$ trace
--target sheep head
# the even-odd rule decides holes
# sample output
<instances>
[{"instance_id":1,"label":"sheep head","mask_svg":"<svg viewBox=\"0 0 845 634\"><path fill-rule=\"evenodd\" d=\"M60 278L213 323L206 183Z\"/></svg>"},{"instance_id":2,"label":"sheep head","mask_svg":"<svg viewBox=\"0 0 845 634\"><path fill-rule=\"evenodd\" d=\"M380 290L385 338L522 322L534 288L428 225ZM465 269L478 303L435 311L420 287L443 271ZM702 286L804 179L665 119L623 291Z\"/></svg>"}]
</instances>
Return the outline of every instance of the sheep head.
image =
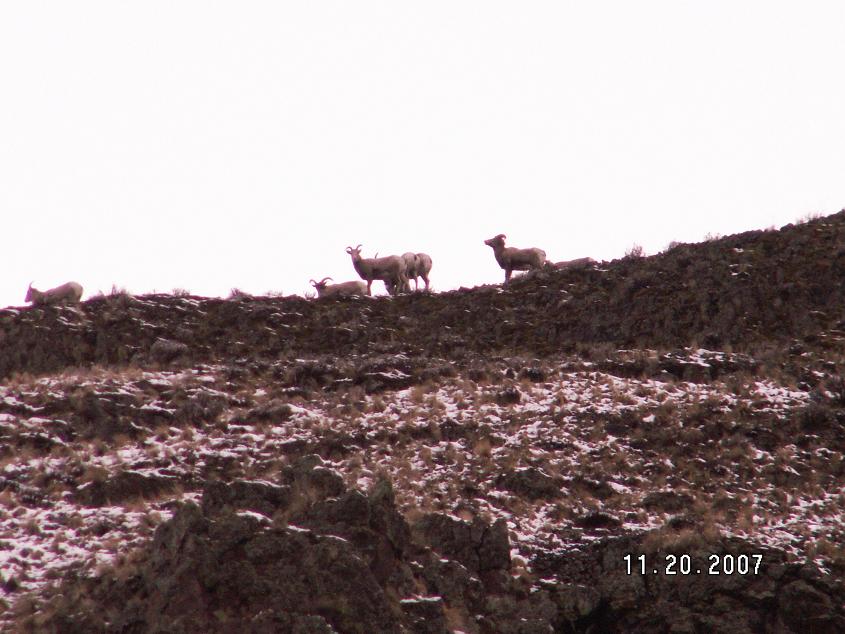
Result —
<instances>
[{"instance_id":1,"label":"sheep head","mask_svg":"<svg viewBox=\"0 0 845 634\"><path fill-rule=\"evenodd\" d=\"M312 279L310 282L314 288L319 290L324 289L327 285L327 281L334 279L330 277L324 277L320 282L316 282Z\"/></svg>"},{"instance_id":2,"label":"sheep head","mask_svg":"<svg viewBox=\"0 0 845 634\"><path fill-rule=\"evenodd\" d=\"M485 244L495 249L499 248L503 248L505 244L506 234L499 234L494 237L484 241Z\"/></svg>"}]
</instances>

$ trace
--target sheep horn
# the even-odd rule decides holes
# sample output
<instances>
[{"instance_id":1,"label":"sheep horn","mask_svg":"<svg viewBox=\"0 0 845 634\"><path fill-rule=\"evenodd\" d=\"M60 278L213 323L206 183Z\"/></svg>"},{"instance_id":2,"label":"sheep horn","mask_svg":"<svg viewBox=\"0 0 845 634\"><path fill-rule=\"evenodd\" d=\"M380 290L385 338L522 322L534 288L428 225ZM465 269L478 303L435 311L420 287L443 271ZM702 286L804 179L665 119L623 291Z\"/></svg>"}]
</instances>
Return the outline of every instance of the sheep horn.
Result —
<instances>
[{"instance_id":1,"label":"sheep horn","mask_svg":"<svg viewBox=\"0 0 845 634\"><path fill-rule=\"evenodd\" d=\"M329 277L324 277L320 282L319 284L323 284L324 283L328 280L333 280L333 278Z\"/></svg>"},{"instance_id":2,"label":"sheep horn","mask_svg":"<svg viewBox=\"0 0 845 634\"><path fill-rule=\"evenodd\" d=\"M317 284L313 279L309 280L309 281L311 285L316 287L317 285Z\"/></svg>"}]
</instances>

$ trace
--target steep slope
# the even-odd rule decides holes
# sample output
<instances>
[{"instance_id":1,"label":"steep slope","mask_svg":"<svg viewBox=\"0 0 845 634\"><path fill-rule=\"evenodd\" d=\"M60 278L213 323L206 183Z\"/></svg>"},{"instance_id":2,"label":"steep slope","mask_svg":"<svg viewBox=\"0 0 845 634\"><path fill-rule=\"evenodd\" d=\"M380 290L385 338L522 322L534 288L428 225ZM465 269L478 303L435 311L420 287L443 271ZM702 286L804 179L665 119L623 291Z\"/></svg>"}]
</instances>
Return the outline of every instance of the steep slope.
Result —
<instances>
[{"instance_id":1,"label":"steep slope","mask_svg":"<svg viewBox=\"0 0 845 634\"><path fill-rule=\"evenodd\" d=\"M754 232L579 270L549 270L517 279L511 285L387 298L310 301L300 298L101 297L72 308L0 310L0 600L8 606L0 625L10 631L150 631L167 625L177 631L425 632L752 631L845 631L845 433L841 277L845 270L844 213L778 231Z\"/></svg>"},{"instance_id":2,"label":"steep slope","mask_svg":"<svg viewBox=\"0 0 845 634\"><path fill-rule=\"evenodd\" d=\"M235 301L161 295L140 297L120 295L86 301L79 310L0 310L0 377L17 372L43 373L90 364L121 364L150 361L152 344L160 337L186 344L186 358L194 363L242 357L275 359L284 354L335 354L389 352L456 356L462 352L542 355L575 349L578 344L604 343L625 347L731 346L738 350L763 342L782 342L791 338L837 336L845 310L845 211L828 217L774 231L754 231L701 244L677 246L655 257L618 260L599 267L567 271L547 271L521 278L505 289L493 286L435 294L347 301L333 300L313 302L298 298L242 298Z\"/></svg>"}]
</instances>

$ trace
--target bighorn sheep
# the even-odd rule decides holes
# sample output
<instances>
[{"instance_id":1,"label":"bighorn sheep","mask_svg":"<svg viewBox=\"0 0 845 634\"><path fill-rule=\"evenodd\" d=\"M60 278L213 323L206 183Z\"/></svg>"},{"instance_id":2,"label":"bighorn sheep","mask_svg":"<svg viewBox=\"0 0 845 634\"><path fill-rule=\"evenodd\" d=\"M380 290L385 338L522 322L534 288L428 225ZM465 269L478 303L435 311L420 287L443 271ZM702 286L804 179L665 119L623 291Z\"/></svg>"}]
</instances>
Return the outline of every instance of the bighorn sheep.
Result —
<instances>
[{"instance_id":1,"label":"bighorn sheep","mask_svg":"<svg viewBox=\"0 0 845 634\"><path fill-rule=\"evenodd\" d=\"M367 282L367 295L371 295L371 285L374 280L380 280L385 282L386 287L391 294L396 294L406 288L408 284L405 268L405 262L400 256L387 256L379 258L362 258L360 254L361 244L356 247L347 247L346 252L351 255L353 266L361 278Z\"/></svg>"},{"instance_id":2,"label":"bighorn sheep","mask_svg":"<svg viewBox=\"0 0 845 634\"><path fill-rule=\"evenodd\" d=\"M330 277L326 277L317 283L312 279L310 282L317 292L320 298L327 297L345 297L363 295L367 295L367 288L363 281L351 281L329 285L327 281L333 279Z\"/></svg>"},{"instance_id":3,"label":"bighorn sheep","mask_svg":"<svg viewBox=\"0 0 845 634\"><path fill-rule=\"evenodd\" d=\"M556 269L561 270L567 270L587 268L595 265L596 261L590 257L584 257L571 260L555 262L552 266Z\"/></svg>"},{"instance_id":4,"label":"bighorn sheep","mask_svg":"<svg viewBox=\"0 0 845 634\"><path fill-rule=\"evenodd\" d=\"M505 247L506 234L500 234L483 242L492 248L496 259L501 268L505 270L505 283L509 281L514 270L529 270L542 268L546 263L546 254L542 249L536 248L521 249L510 247Z\"/></svg>"},{"instance_id":5,"label":"bighorn sheep","mask_svg":"<svg viewBox=\"0 0 845 634\"><path fill-rule=\"evenodd\" d=\"M410 280L413 279L415 283L415 290L418 290L418 278L421 277L425 283L425 289L429 290L429 282L428 275L432 266L432 259L428 254L420 253L406 252L401 257L405 263L406 276L408 279L408 285L405 290L410 291ZM389 294L393 292L392 285L386 281L385 284Z\"/></svg>"},{"instance_id":6,"label":"bighorn sheep","mask_svg":"<svg viewBox=\"0 0 845 634\"><path fill-rule=\"evenodd\" d=\"M425 284L425 289L429 290L429 282L428 275L432 267L432 259L428 254L407 252L401 255L406 264L406 275L408 279L408 290L410 291L409 281L414 278L415 286L415 290L418 290L418 277L422 277Z\"/></svg>"},{"instance_id":7,"label":"bighorn sheep","mask_svg":"<svg viewBox=\"0 0 845 634\"><path fill-rule=\"evenodd\" d=\"M79 284L75 282L68 282L57 287L42 292L34 288L31 282L28 288L25 299L26 302L31 302L35 306L44 306L62 303L76 304L80 301L83 291L83 287Z\"/></svg>"}]
</instances>

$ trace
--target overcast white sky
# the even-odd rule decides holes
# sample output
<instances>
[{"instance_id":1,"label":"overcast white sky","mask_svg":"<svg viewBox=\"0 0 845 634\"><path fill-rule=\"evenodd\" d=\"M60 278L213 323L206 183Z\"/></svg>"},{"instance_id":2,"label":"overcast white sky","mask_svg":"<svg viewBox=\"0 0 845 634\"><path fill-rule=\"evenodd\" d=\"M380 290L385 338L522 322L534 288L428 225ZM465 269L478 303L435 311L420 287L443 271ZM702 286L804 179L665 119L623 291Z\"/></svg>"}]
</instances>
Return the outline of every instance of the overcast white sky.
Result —
<instances>
[{"instance_id":1,"label":"overcast white sky","mask_svg":"<svg viewBox=\"0 0 845 634\"><path fill-rule=\"evenodd\" d=\"M845 2L714 1L568 2L357 1L247 2L76 1L0 3L0 240L4 263L0 280L0 305L20 305L30 280L40 289L75 279L91 294L117 285L135 293L183 288L197 294L226 296L234 286L251 293L305 293L310 277L332 276L338 281L356 277L344 247L364 243L364 255L425 251L435 260L431 281L438 291L504 279L483 239L505 232L512 246L541 246L552 260L619 257L635 242L654 254L673 240L698 242L707 232L724 234L785 224L809 213L833 213L845 207Z\"/></svg>"}]
</instances>

